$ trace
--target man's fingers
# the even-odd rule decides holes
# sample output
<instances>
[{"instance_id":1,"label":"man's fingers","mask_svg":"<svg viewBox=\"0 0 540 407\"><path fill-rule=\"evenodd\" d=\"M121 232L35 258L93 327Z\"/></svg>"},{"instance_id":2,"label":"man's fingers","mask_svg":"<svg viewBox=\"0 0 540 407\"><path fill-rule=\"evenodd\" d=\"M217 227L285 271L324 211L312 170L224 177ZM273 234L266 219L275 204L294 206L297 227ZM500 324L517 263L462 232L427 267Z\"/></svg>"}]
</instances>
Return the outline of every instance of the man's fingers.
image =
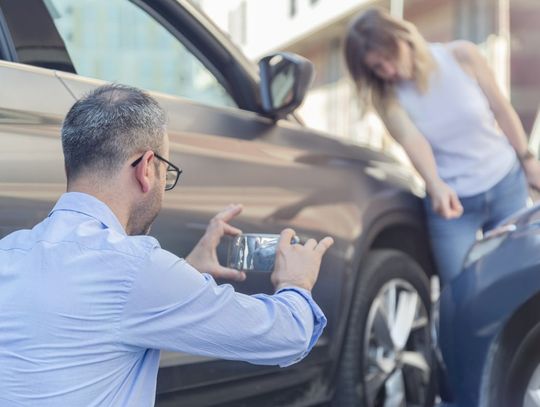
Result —
<instances>
[{"instance_id":1,"label":"man's fingers","mask_svg":"<svg viewBox=\"0 0 540 407\"><path fill-rule=\"evenodd\" d=\"M224 233L228 235L235 236L242 234L242 232L241 230L226 223L223 224L223 229Z\"/></svg>"},{"instance_id":2,"label":"man's fingers","mask_svg":"<svg viewBox=\"0 0 540 407\"><path fill-rule=\"evenodd\" d=\"M286 248L291 245L291 241L294 236L295 236L295 232L293 229L287 228L281 232L279 242L279 247L282 249Z\"/></svg>"},{"instance_id":3,"label":"man's fingers","mask_svg":"<svg viewBox=\"0 0 540 407\"><path fill-rule=\"evenodd\" d=\"M231 204L217 214L214 218L218 220L223 220L221 221L227 222L229 221L241 213L243 209L243 205L239 204Z\"/></svg>"},{"instance_id":4,"label":"man's fingers","mask_svg":"<svg viewBox=\"0 0 540 407\"><path fill-rule=\"evenodd\" d=\"M214 277L222 278L224 279L236 281L243 281L247 278L245 272L243 272L233 269L220 266L217 270L213 273Z\"/></svg>"},{"instance_id":5,"label":"man's fingers","mask_svg":"<svg viewBox=\"0 0 540 407\"><path fill-rule=\"evenodd\" d=\"M316 251L321 254L321 256L333 245L334 241L332 237L327 236L320 241L315 248L315 252Z\"/></svg>"},{"instance_id":6,"label":"man's fingers","mask_svg":"<svg viewBox=\"0 0 540 407\"><path fill-rule=\"evenodd\" d=\"M534 191L536 192L540 192L540 183L529 183L530 188Z\"/></svg>"},{"instance_id":7,"label":"man's fingers","mask_svg":"<svg viewBox=\"0 0 540 407\"><path fill-rule=\"evenodd\" d=\"M312 250L317 246L317 241L314 239L308 239L304 246L305 247Z\"/></svg>"}]
</instances>

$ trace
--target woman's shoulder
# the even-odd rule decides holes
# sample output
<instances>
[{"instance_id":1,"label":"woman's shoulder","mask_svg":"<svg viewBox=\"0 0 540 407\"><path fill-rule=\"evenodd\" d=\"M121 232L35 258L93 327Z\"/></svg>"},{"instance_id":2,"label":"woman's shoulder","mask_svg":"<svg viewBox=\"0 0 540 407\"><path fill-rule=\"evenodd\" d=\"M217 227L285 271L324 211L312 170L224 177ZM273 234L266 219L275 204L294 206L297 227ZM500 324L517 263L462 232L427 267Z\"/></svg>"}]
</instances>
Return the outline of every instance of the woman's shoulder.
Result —
<instances>
[{"instance_id":1,"label":"woman's shoulder","mask_svg":"<svg viewBox=\"0 0 540 407\"><path fill-rule=\"evenodd\" d=\"M448 50L465 72L474 78L476 67L480 64L483 57L477 45L472 42L464 40L458 40L450 42L444 44L445 48Z\"/></svg>"},{"instance_id":2,"label":"woman's shoulder","mask_svg":"<svg viewBox=\"0 0 540 407\"><path fill-rule=\"evenodd\" d=\"M444 47L453 54L454 57L461 63L469 63L479 56L480 52L476 44L472 42L465 40L457 40L445 43L444 42Z\"/></svg>"}]
</instances>

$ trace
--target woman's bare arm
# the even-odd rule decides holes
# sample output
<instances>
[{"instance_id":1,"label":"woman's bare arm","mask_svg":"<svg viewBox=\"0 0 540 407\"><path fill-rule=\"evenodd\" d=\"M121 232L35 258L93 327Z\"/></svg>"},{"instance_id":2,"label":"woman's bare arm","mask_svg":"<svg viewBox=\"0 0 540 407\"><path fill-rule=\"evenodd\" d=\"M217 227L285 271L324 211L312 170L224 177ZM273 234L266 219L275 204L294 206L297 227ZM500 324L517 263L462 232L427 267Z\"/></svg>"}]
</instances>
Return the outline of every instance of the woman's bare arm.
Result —
<instances>
[{"instance_id":1,"label":"woman's bare arm","mask_svg":"<svg viewBox=\"0 0 540 407\"><path fill-rule=\"evenodd\" d=\"M501 91L496 81L493 73L486 61L475 44L465 41L457 41L449 44L450 47L456 59L467 73L471 75L477 82L487 99L490 107L499 126L509 141L523 165L529 184L536 189L540 189L540 163L533 157L528 154L528 139L518 115L508 100Z\"/></svg>"},{"instance_id":2,"label":"woman's bare arm","mask_svg":"<svg viewBox=\"0 0 540 407\"><path fill-rule=\"evenodd\" d=\"M446 218L452 218L459 217L463 210L456 193L447 185L441 180L438 174L435 159L431 147L426 138L422 135L404 110L396 101L385 108L378 108L380 116L392 137L403 147L413 165L424 180L426 184L427 193L431 196L433 203L433 208L442 216Z\"/></svg>"}]
</instances>

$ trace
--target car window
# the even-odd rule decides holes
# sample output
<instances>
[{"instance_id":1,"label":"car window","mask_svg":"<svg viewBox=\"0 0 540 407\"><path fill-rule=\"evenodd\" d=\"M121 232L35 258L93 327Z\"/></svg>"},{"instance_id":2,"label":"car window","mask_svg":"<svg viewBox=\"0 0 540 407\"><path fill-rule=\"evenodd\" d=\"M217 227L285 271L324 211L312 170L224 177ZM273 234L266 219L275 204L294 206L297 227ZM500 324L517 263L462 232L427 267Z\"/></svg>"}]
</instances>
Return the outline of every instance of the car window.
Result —
<instances>
[{"instance_id":1,"label":"car window","mask_svg":"<svg viewBox=\"0 0 540 407\"><path fill-rule=\"evenodd\" d=\"M173 35L157 21L140 8L126 0L45 0L46 5L65 44L77 73L81 75L111 81L115 81L150 90L172 94L215 106L236 106L235 102L214 74Z\"/></svg>"}]
</instances>

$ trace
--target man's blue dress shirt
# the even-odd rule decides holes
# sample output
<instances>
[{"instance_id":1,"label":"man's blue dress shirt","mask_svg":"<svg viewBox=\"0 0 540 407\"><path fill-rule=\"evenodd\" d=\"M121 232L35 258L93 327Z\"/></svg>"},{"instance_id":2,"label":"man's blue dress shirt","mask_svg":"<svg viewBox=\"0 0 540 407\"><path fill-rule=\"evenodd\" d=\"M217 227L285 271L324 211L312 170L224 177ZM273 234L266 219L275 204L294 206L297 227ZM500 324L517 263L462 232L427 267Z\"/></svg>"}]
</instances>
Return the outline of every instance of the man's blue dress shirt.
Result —
<instances>
[{"instance_id":1,"label":"man's blue dress shirt","mask_svg":"<svg viewBox=\"0 0 540 407\"><path fill-rule=\"evenodd\" d=\"M246 295L235 292L231 285L217 285L211 276L199 273L181 258L161 248L155 238L147 236L128 236L111 210L98 199L84 193L66 193L60 199L48 217L32 229L15 232L0 241L0 406L150 406L154 404L160 349L266 364L290 365L305 356L319 337L327 321L307 291L293 287L284 289L273 295Z\"/></svg>"}]
</instances>

